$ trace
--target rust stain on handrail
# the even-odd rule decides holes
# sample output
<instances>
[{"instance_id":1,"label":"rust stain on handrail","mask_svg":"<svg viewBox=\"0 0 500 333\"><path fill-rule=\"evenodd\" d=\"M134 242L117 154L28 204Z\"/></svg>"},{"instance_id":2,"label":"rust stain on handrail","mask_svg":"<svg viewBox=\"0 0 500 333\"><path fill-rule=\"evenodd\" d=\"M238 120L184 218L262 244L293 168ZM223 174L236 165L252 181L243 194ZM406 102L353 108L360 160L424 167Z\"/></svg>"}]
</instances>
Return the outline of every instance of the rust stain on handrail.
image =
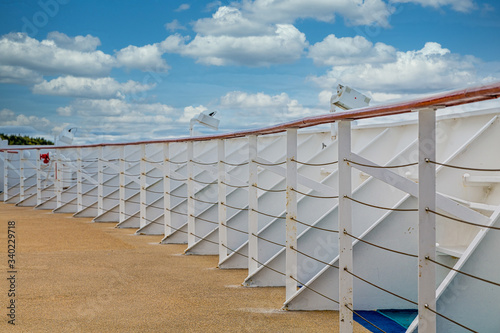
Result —
<instances>
[{"instance_id":1,"label":"rust stain on handrail","mask_svg":"<svg viewBox=\"0 0 500 333\"><path fill-rule=\"evenodd\" d=\"M447 107L500 98L500 81L492 84L473 87L438 94L410 101L396 103L362 108L356 110L339 112L304 118L268 127L241 131L224 134L220 134L194 137L184 137L173 139L167 139L144 141L120 143L106 143L82 145L62 146L37 146L18 148L15 150L44 149L88 148L107 146L118 146L148 144L184 142L193 141L205 141L219 139L226 139L242 137L250 135L262 135L278 133L282 132L289 128L304 128L333 122L341 120L350 119L354 120L407 113L417 109L437 107ZM7 149L0 149L1 152Z\"/></svg>"}]
</instances>

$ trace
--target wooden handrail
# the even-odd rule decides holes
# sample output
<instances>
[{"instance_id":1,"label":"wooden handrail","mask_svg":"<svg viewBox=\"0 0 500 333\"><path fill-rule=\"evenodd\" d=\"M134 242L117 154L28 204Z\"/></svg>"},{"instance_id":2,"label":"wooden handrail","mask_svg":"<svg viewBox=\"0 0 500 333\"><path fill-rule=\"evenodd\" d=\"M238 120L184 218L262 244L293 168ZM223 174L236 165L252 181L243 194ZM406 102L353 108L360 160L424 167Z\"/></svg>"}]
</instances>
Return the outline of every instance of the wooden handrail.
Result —
<instances>
[{"instance_id":1,"label":"wooden handrail","mask_svg":"<svg viewBox=\"0 0 500 333\"><path fill-rule=\"evenodd\" d=\"M272 134L282 132L289 128L304 128L333 122L345 119L363 119L407 113L416 110L424 108L438 108L454 106L498 98L500 97L500 81L492 84L473 87L437 94L414 100L390 104L367 107L350 111L345 111L304 118L268 127L222 134L193 137L184 137L173 139L168 139L120 143L107 143L80 145L62 146L37 146L18 148L15 150L47 149L88 148L106 146L118 146L148 144L196 141L205 141L219 139L226 139L242 137L250 135L261 135ZM7 149L0 149L1 152Z\"/></svg>"}]
</instances>

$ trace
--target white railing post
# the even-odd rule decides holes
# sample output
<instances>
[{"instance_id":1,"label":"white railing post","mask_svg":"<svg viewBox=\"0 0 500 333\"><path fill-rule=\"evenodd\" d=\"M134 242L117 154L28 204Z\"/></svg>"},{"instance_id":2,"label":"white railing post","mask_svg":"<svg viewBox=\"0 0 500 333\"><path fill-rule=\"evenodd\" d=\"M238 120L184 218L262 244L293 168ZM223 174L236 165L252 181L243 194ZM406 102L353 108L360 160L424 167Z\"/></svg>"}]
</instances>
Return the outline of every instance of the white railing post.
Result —
<instances>
[{"instance_id":1,"label":"white railing post","mask_svg":"<svg viewBox=\"0 0 500 333\"><path fill-rule=\"evenodd\" d=\"M294 250L297 249L297 196L294 190L297 189L297 164L295 161L297 158L297 129L287 129L286 135L287 139L286 178L286 262L286 299L288 299L294 295L297 291L297 252Z\"/></svg>"},{"instance_id":2,"label":"white railing post","mask_svg":"<svg viewBox=\"0 0 500 333\"><path fill-rule=\"evenodd\" d=\"M140 224L139 222L140 228L146 226L147 222L146 209L147 205L146 190L147 185L146 180L146 145L142 144L140 147L141 154L140 165Z\"/></svg>"},{"instance_id":3,"label":"white railing post","mask_svg":"<svg viewBox=\"0 0 500 333\"><path fill-rule=\"evenodd\" d=\"M77 148L77 156L78 154L77 161L77 212L81 211L83 208L83 197L82 176L82 150L81 148Z\"/></svg>"},{"instance_id":4,"label":"white railing post","mask_svg":"<svg viewBox=\"0 0 500 333\"><path fill-rule=\"evenodd\" d=\"M224 163L225 161L225 143L224 139L220 139L217 141L218 157L218 219L219 227L218 225L219 239L219 263L227 258L227 249L224 247L227 246L227 229L225 226L227 216L226 199L226 167Z\"/></svg>"},{"instance_id":5,"label":"white railing post","mask_svg":"<svg viewBox=\"0 0 500 333\"><path fill-rule=\"evenodd\" d=\"M195 202L193 198L195 194L194 185L194 165L193 161L194 155L194 151L193 141L188 141L187 144L187 212L188 234L188 247L193 246L196 240L195 236L196 232L195 227Z\"/></svg>"},{"instance_id":6,"label":"white railing post","mask_svg":"<svg viewBox=\"0 0 500 333\"><path fill-rule=\"evenodd\" d=\"M40 153L40 149L36 149L36 164L37 172L36 176L37 188L37 205L40 205L42 202L42 181L41 179L42 175L41 166Z\"/></svg>"},{"instance_id":7,"label":"white railing post","mask_svg":"<svg viewBox=\"0 0 500 333\"><path fill-rule=\"evenodd\" d=\"M55 172L55 176L56 198L56 208L60 207L61 206L62 198L62 180L63 174L62 169L62 165L61 150L57 148L56 152L57 156L56 155Z\"/></svg>"},{"instance_id":8,"label":"white railing post","mask_svg":"<svg viewBox=\"0 0 500 333\"><path fill-rule=\"evenodd\" d=\"M105 149L101 145L98 149L98 188L97 186L98 192L97 217L98 216L102 215L104 211L103 208L104 184L103 186L104 180L104 176L103 172L104 164L104 154L103 150Z\"/></svg>"},{"instance_id":9,"label":"white railing post","mask_svg":"<svg viewBox=\"0 0 500 333\"><path fill-rule=\"evenodd\" d=\"M249 275L254 273L258 267L258 238L253 235L258 235L258 190L256 186L258 185L258 167L255 161L258 153L258 139L256 135L251 135L248 137L249 143L249 168L248 191L249 195L248 204L248 235L249 239L248 244L248 260L249 258L248 267L249 267L248 271Z\"/></svg>"},{"instance_id":10,"label":"white railing post","mask_svg":"<svg viewBox=\"0 0 500 333\"><path fill-rule=\"evenodd\" d=\"M436 312L436 288L435 265L425 258L435 260L436 254L436 234L435 215L427 210L435 211L436 203L436 194L435 165L427 161L435 161L436 154L435 137L435 127L436 121L434 109L423 109L418 111L419 117L419 164L418 168L419 176L419 224L418 277L418 302L419 324L419 331L432 333L436 333L436 314L426 308L428 307Z\"/></svg>"},{"instance_id":11,"label":"white railing post","mask_svg":"<svg viewBox=\"0 0 500 333\"><path fill-rule=\"evenodd\" d=\"M164 159L163 164L163 177L164 199L164 233L165 237L172 233L171 223L171 198L170 193L171 189L170 176L170 163L169 159L170 151L169 143L163 143L163 155Z\"/></svg>"},{"instance_id":12,"label":"white railing post","mask_svg":"<svg viewBox=\"0 0 500 333\"><path fill-rule=\"evenodd\" d=\"M125 146L121 146L120 149L120 153L119 164L120 168L119 179L119 222L123 222L126 218L125 213L125 195L126 191L125 186L126 185L125 180Z\"/></svg>"},{"instance_id":13,"label":"white railing post","mask_svg":"<svg viewBox=\"0 0 500 333\"><path fill-rule=\"evenodd\" d=\"M4 187L3 192L4 198L4 202L8 200L8 193L9 165L9 155L8 151L5 150L4 153L4 176L3 174L4 180Z\"/></svg>"},{"instance_id":14,"label":"white railing post","mask_svg":"<svg viewBox=\"0 0 500 333\"><path fill-rule=\"evenodd\" d=\"M338 155L339 201L338 218L339 240L339 308L340 332L344 333L353 331L353 314L351 310L354 310L353 305L353 277L345 270L353 271L352 240L346 233L352 234L352 212L351 201L345 197L351 195L352 190L351 177L351 168L346 160L349 156L351 152L351 120L343 120L338 123Z\"/></svg>"},{"instance_id":15,"label":"white railing post","mask_svg":"<svg viewBox=\"0 0 500 333\"><path fill-rule=\"evenodd\" d=\"M25 163L25 159L24 155L25 155L27 151L23 150L19 152L19 182L19 201L25 200L24 199L24 195L25 189L24 190L25 171L24 173L25 166L24 168Z\"/></svg>"}]
</instances>

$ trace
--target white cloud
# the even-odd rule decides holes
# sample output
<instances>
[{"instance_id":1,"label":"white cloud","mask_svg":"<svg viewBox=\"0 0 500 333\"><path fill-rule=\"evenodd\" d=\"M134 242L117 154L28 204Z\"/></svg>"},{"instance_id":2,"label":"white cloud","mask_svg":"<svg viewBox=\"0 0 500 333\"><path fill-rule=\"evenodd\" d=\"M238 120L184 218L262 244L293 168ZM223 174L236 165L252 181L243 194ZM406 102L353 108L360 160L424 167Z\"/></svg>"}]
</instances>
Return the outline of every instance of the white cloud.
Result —
<instances>
[{"instance_id":1,"label":"white cloud","mask_svg":"<svg viewBox=\"0 0 500 333\"><path fill-rule=\"evenodd\" d=\"M184 111L182 115L178 120L179 122L184 123L189 123L192 118L202 112L208 110L207 108L201 105L196 107L192 106L188 106L184 108Z\"/></svg>"},{"instance_id":2,"label":"white cloud","mask_svg":"<svg viewBox=\"0 0 500 333\"><path fill-rule=\"evenodd\" d=\"M50 81L44 81L35 85L33 88L33 92L37 94L88 98L99 99L117 98L122 99L128 94L133 94L149 90L154 88L155 84L146 85L130 80L124 83L120 83L111 77L99 78L95 79L69 76L65 76L54 79Z\"/></svg>"},{"instance_id":3,"label":"white cloud","mask_svg":"<svg viewBox=\"0 0 500 333\"><path fill-rule=\"evenodd\" d=\"M162 57L163 52L160 47L160 44L153 44L140 47L131 45L118 51L116 54L118 64L126 67L139 69L144 71L163 72L167 71L169 67L166 62Z\"/></svg>"},{"instance_id":4,"label":"white cloud","mask_svg":"<svg viewBox=\"0 0 500 333\"><path fill-rule=\"evenodd\" d=\"M115 64L115 58L100 51L84 52L58 47L56 43L52 40L47 40L39 41L29 37L25 34L21 33L11 33L1 37L0 42L0 65L15 66L38 72L42 74L55 75L62 74L80 76L99 76L107 74Z\"/></svg>"},{"instance_id":5,"label":"white cloud","mask_svg":"<svg viewBox=\"0 0 500 333\"><path fill-rule=\"evenodd\" d=\"M70 106L65 106L67 107L58 107L56 111L60 116L66 116L68 117L72 115L73 114L72 109Z\"/></svg>"},{"instance_id":6,"label":"white cloud","mask_svg":"<svg viewBox=\"0 0 500 333\"><path fill-rule=\"evenodd\" d=\"M203 36L197 35L192 41L187 44L178 36L168 38L162 43L162 47L171 52L179 52L180 54L196 58L198 62L210 65L232 65L265 66L278 63L288 63L299 59L304 49L307 45L305 35L291 25L285 24L279 24L272 35L238 37L228 36Z\"/></svg>"},{"instance_id":7,"label":"white cloud","mask_svg":"<svg viewBox=\"0 0 500 333\"><path fill-rule=\"evenodd\" d=\"M185 26L181 25L177 19L172 20L174 21L165 24L165 28L169 31L184 30L188 29Z\"/></svg>"},{"instance_id":8,"label":"white cloud","mask_svg":"<svg viewBox=\"0 0 500 333\"><path fill-rule=\"evenodd\" d=\"M315 44L310 47L308 57L312 58L315 64L320 65L328 65L332 66L345 65L350 65L358 63L385 63L395 60L396 56L396 52L395 48L383 43L377 43L374 45L364 37L360 36L352 37L346 37L338 38L333 34L328 36L322 41Z\"/></svg>"},{"instance_id":9,"label":"white cloud","mask_svg":"<svg viewBox=\"0 0 500 333\"><path fill-rule=\"evenodd\" d=\"M183 11L190 9L190 5L185 3L183 4L182 4L174 11L178 12Z\"/></svg>"},{"instance_id":10,"label":"white cloud","mask_svg":"<svg viewBox=\"0 0 500 333\"><path fill-rule=\"evenodd\" d=\"M101 42L99 38L90 35L70 37L63 33L55 31L51 32L47 35L47 40L52 40L57 46L61 48L83 52L90 52L95 51L97 47L101 45Z\"/></svg>"},{"instance_id":11,"label":"white cloud","mask_svg":"<svg viewBox=\"0 0 500 333\"><path fill-rule=\"evenodd\" d=\"M121 122L130 119L130 115L148 115L148 117L157 115L162 117L171 115L175 110L173 107L159 103L150 104L130 103L120 99L77 99L68 107L71 109L64 110L60 110L64 112L70 112L78 115L87 117L102 116L113 118L113 121ZM139 117L134 119L134 121L144 121L146 120ZM101 117L97 117L96 121L102 121Z\"/></svg>"},{"instance_id":12,"label":"white cloud","mask_svg":"<svg viewBox=\"0 0 500 333\"><path fill-rule=\"evenodd\" d=\"M55 134L58 127L46 118L44 117L38 117L33 115L29 116L22 114L17 114L13 111L9 109L2 109L0 112L0 122L2 126L29 126L34 128L40 131L48 133Z\"/></svg>"},{"instance_id":13,"label":"white cloud","mask_svg":"<svg viewBox=\"0 0 500 333\"><path fill-rule=\"evenodd\" d=\"M438 43L428 42L421 50L402 52L396 52L394 61L383 63L363 63L334 66L324 76L311 78L323 89L332 89L339 83L350 85L358 89L377 92L406 93L410 92L414 93L441 90L446 90L478 83L484 80L476 74L477 59L471 56L462 56L452 53Z\"/></svg>"},{"instance_id":14,"label":"white cloud","mask_svg":"<svg viewBox=\"0 0 500 333\"><path fill-rule=\"evenodd\" d=\"M476 8L476 3L472 0L392 0L392 2L397 3L414 3L419 4L423 6L428 6L436 8L447 6L451 6L455 10L461 12L468 12Z\"/></svg>"},{"instance_id":15,"label":"white cloud","mask_svg":"<svg viewBox=\"0 0 500 333\"><path fill-rule=\"evenodd\" d=\"M27 85L40 82L43 80L41 75L36 72L22 67L16 66L10 66L0 65L0 83L7 83Z\"/></svg>"}]
</instances>

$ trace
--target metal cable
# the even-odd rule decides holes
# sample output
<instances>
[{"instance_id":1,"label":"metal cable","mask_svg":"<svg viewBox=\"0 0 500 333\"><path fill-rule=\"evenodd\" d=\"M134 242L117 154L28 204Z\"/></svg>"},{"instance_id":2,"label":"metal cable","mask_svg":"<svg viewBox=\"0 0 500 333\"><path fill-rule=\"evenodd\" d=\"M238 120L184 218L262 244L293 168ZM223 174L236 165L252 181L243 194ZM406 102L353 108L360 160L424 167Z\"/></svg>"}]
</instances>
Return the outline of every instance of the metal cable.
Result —
<instances>
[{"instance_id":1,"label":"metal cable","mask_svg":"<svg viewBox=\"0 0 500 333\"><path fill-rule=\"evenodd\" d=\"M165 161L155 161L149 160L145 158L143 159L142 160L148 163L155 164L161 164Z\"/></svg>"},{"instance_id":2,"label":"metal cable","mask_svg":"<svg viewBox=\"0 0 500 333\"><path fill-rule=\"evenodd\" d=\"M220 245L229 250L232 251L232 252L237 254L246 258L248 258L248 256L237 251L232 249L221 243Z\"/></svg>"},{"instance_id":3,"label":"metal cable","mask_svg":"<svg viewBox=\"0 0 500 333\"><path fill-rule=\"evenodd\" d=\"M128 174L124 172L123 173L124 175L130 177L137 177L141 175L139 174Z\"/></svg>"},{"instance_id":4,"label":"metal cable","mask_svg":"<svg viewBox=\"0 0 500 333\"><path fill-rule=\"evenodd\" d=\"M168 176L165 176L165 177L175 181L179 181L181 182L189 180L187 178L183 179L179 179Z\"/></svg>"},{"instance_id":5,"label":"metal cable","mask_svg":"<svg viewBox=\"0 0 500 333\"><path fill-rule=\"evenodd\" d=\"M287 190L285 189L280 189L276 190L270 189L265 189L258 186L254 184L252 186L264 191L269 192L284 192Z\"/></svg>"},{"instance_id":6,"label":"metal cable","mask_svg":"<svg viewBox=\"0 0 500 333\"><path fill-rule=\"evenodd\" d=\"M222 225L229 229L245 234L249 234L247 233L249 232L241 230L233 227L231 227L226 224L222 223Z\"/></svg>"},{"instance_id":7,"label":"metal cable","mask_svg":"<svg viewBox=\"0 0 500 333\"><path fill-rule=\"evenodd\" d=\"M250 162L246 161L248 162L238 163L231 163L223 161L221 161L221 163L232 166L241 166L246 165Z\"/></svg>"},{"instance_id":8,"label":"metal cable","mask_svg":"<svg viewBox=\"0 0 500 333\"><path fill-rule=\"evenodd\" d=\"M244 188L248 187L248 185L244 185L240 186L232 185L224 182L220 182L223 184L227 186L229 186L235 188Z\"/></svg>"},{"instance_id":9,"label":"metal cable","mask_svg":"<svg viewBox=\"0 0 500 333\"><path fill-rule=\"evenodd\" d=\"M274 166L281 165L286 163L286 161L279 162L275 163L264 163L253 160L251 161L253 162L260 165L269 166Z\"/></svg>"},{"instance_id":10,"label":"metal cable","mask_svg":"<svg viewBox=\"0 0 500 333\"><path fill-rule=\"evenodd\" d=\"M177 164L185 164L189 161L175 161L169 160L170 163Z\"/></svg>"},{"instance_id":11,"label":"metal cable","mask_svg":"<svg viewBox=\"0 0 500 333\"><path fill-rule=\"evenodd\" d=\"M328 232L338 233L339 232L338 230L334 230L322 228L309 224L307 224L298 220L297 219L292 217L291 219L296 222L300 224L305 225L305 226L320 230Z\"/></svg>"},{"instance_id":12,"label":"metal cable","mask_svg":"<svg viewBox=\"0 0 500 333\"><path fill-rule=\"evenodd\" d=\"M183 199L188 199L186 195L186 197L177 195L167 192L164 193L169 194L167 195L171 196Z\"/></svg>"},{"instance_id":13,"label":"metal cable","mask_svg":"<svg viewBox=\"0 0 500 333\"><path fill-rule=\"evenodd\" d=\"M304 287L327 299L337 304L341 304L339 302L317 291L303 283L296 279L292 276L290 274L289 278L290 278L298 283ZM284 273L283 275L285 275Z\"/></svg>"},{"instance_id":14,"label":"metal cable","mask_svg":"<svg viewBox=\"0 0 500 333\"><path fill-rule=\"evenodd\" d=\"M246 210L248 210L248 208L241 208L229 205L225 203L220 203L223 205L229 208L230 208L243 211Z\"/></svg>"},{"instance_id":15,"label":"metal cable","mask_svg":"<svg viewBox=\"0 0 500 333\"><path fill-rule=\"evenodd\" d=\"M165 177L161 176L153 176L146 174L140 174L143 175L148 178L157 179L162 179Z\"/></svg>"},{"instance_id":16,"label":"metal cable","mask_svg":"<svg viewBox=\"0 0 500 333\"><path fill-rule=\"evenodd\" d=\"M437 162L429 159L425 159L425 162L434 164L447 167L464 170L476 171L495 172L500 172L500 169L492 169L478 168L464 167L453 165L442 163Z\"/></svg>"},{"instance_id":17,"label":"metal cable","mask_svg":"<svg viewBox=\"0 0 500 333\"><path fill-rule=\"evenodd\" d=\"M217 242L212 241L207 239L208 236L204 237L199 236L194 234L195 233L189 233L192 235L200 239L200 241L205 241L218 245L220 244Z\"/></svg>"},{"instance_id":18,"label":"metal cable","mask_svg":"<svg viewBox=\"0 0 500 333\"><path fill-rule=\"evenodd\" d=\"M292 246L290 246L290 248L300 254L305 256L309 258L317 261L323 264L334 268L339 269L339 267L328 263L326 262L311 256L305 253L298 250Z\"/></svg>"},{"instance_id":19,"label":"metal cable","mask_svg":"<svg viewBox=\"0 0 500 333\"><path fill-rule=\"evenodd\" d=\"M336 164L339 162L337 161L322 163L308 163L302 162L292 158L291 160L295 162L303 165L312 166L322 166Z\"/></svg>"},{"instance_id":20,"label":"metal cable","mask_svg":"<svg viewBox=\"0 0 500 333\"><path fill-rule=\"evenodd\" d=\"M218 164L218 161L214 162L209 162L211 163L200 162L195 160L191 160L188 162L192 162L196 164L203 165L213 165Z\"/></svg>"},{"instance_id":21,"label":"metal cable","mask_svg":"<svg viewBox=\"0 0 500 333\"><path fill-rule=\"evenodd\" d=\"M218 181L206 182L194 179L195 178L189 178L189 179L194 181L195 182L207 185L213 185L218 183Z\"/></svg>"},{"instance_id":22,"label":"metal cable","mask_svg":"<svg viewBox=\"0 0 500 333\"><path fill-rule=\"evenodd\" d=\"M428 208L424 209L428 212L430 212L443 217L459 222L479 227L492 229L495 230L500 230L500 227L489 226L483 225L476 223L470 222L456 218L439 213Z\"/></svg>"},{"instance_id":23,"label":"metal cable","mask_svg":"<svg viewBox=\"0 0 500 333\"><path fill-rule=\"evenodd\" d=\"M199 199L196 198L192 196L190 196L190 198L196 201L204 203L214 205L219 203L217 202L212 202L206 201Z\"/></svg>"},{"instance_id":24,"label":"metal cable","mask_svg":"<svg viewBox=\"0 0 500 333\"><path fill-rule=\"evenodd\" d=\"M190 215L190 216L195 218L196 219L209 223L218 225L220 223L216 222L210 220L195 216L196 215Z\"/></svg>"},{"instance_id":25,"label":"metal cable","mask_svg":"<svg viewBox=\"0 0 500 333\"><path fill-rule=\"evenodd\" d=\"M350 271L346 268L344 268L344 272L345 271L358 279L370 285L383 291L401 299L406 301L410 303L418 306L418 303L406 298L392 292L383 288L364 279Z\"/></svg>"},{"instance_id":26,"label":"metal cable","mask_svg":"<svg viewBox=\"0 0 500 333\"><path fill-rule=\"evenodd\" d=\"M478 332L471 329L465 326L450 318L444 315L443 315L432 309L426 304L423 306L430 311L443 318L465 329L471 332L473 332L478 333Z\"/></svg>"},{"instance_id":27,"label":"metal cable","mask_svg":"<svg viewBox=\"0 0 500 333\"><path fill-rule=\"evenodd\" d=\"M283 247L285 247L285 245L281 244L275 242L264 238L257 235L253 233L250 234L253 236L254 236L259 239L263 240L272 244L277 245Z\"/></svg>"},{"instance_id":28,"label":"metal cable","mask_svg":"<svg viewBox=\"0 0 500 333\"><path fill-rule=\"evenodd\" d=\"M271 270L275 272L284 276L285 276L287 275L283 273L262 263L257 260L256 259L252 257L251 259L256 262L262 266Z\"/></svg>"},{"instance_id":29,"label":"metal cable","mask_svg":"<svg viewBox=\"0 0 500 333\"><path fill-rule=\"evenodd\" d=\"M427 256L424 258L436 264L441 266L459 273L478 280L491 284L495 285L500 287L500 283L498 283L488 280L478 277L462 271L460 270L455 269L452 267L438 262L434 260Z\"/></svg>"},{"instance_id":30,"label":"metal cable","mask_svg":"<svg viewBox=\"0 0 500 333\"><path fill-rule=\"evenodd\" d=\"M188 216L187 213L183 213L172 210L167 208L162 208L170 212L180 215L184 216Z\"/></svg>"},{"instance_id":31,"label":"metal cable","mask_svg":"<svg viewBox=\"0 0 500 333\"><path fill-rule=\"evenodd\" d=\"M266 216L278 219L286 219L286 217L276 216L272 215L262 212L259 211L252 208L252 212L253 211Z\"/></svg>"},{"instance_id":32,"label":"metal cable","mask_svg":"<svg viewBox=\"0 0 500 333\"><path fill-rule=\"evenodd\" d=\"M336 199L340 197L338 196L319 196L308 194L305 193L292 188L291 190L297 193L301 194L305 196L316 198L325 199Z\"/></svg>"},{"instance_id":33,"label":"metal cable","mask_svg":"<svg viewBox=\"0 0 500 333\"><path fill-rule=\"evenodd\" d=\"M412 212L415 212L419 210L417 209L407 209L391 208L379 206L374 205L359 201L353 198L346 195L343 197L349 199L352 201L356 202L360 204L374 208L392 211Z\"/></svg>"},{"instance_id":34,"label":"metal cable","mask_svg":"<svg viewBox=\"0 0 500 333\"><path fill-rule=\"evenodd\" d=\"M411 257L418 258L418 255L411 254L403 252L398 251L384 247L381 246L367 241L357 237L350 234L346 231L344 229L344 234L345 234L357 240L367 244L384 250L395 253L408 256Z\"/></svg>"},{"instance_id":35,"label":"metal cable","mask_svg":"<svg viewBox=\"0 0 500 333\"><path fill-rule=\"evenodd\" d=\"M398 168L411 166L418 165L418 162L409 163L407 164L390 166L386 166L370 165L356 162L346 159L343 160L345 161L354 164L367 167L376 168L388 168L386 169L394 168Z\"/></svg>"},{"instance_id":36,"label":"metal cable","mask_svg":"<svg viewBox=\"0 0 500 333\"><path fill-rule=\"evenodd\" d=\"M365 318L358 313L354 310L350 308L346 303L345 306L345 307L355 314L368 323L382 332L387 333L387 332L383 330Z\"/></svg>"}]
</instances>

